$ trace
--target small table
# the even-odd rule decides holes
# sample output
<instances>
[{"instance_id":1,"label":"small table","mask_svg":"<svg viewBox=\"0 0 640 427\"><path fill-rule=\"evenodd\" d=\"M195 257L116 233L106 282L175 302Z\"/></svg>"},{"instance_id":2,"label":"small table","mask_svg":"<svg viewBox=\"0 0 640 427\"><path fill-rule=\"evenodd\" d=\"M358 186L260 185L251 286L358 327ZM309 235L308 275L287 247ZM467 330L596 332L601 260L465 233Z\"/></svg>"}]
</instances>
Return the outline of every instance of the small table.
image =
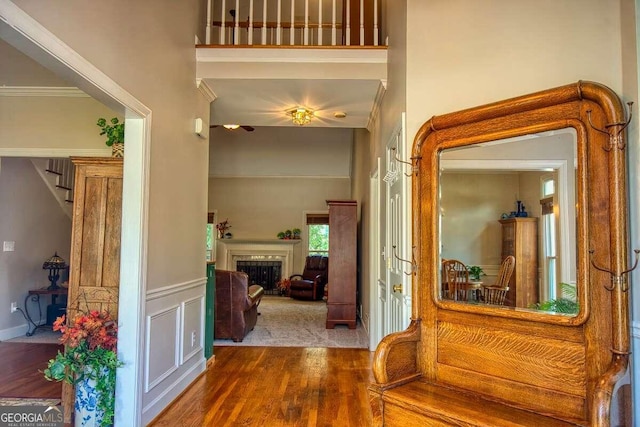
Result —
<instances>
[{"instance_id":1,"label":"small table","mask_svg":"<svg viewBox=\"0 0 640 427\"><path fill-rule=\"evenodd\" d=\"M54 289L42 288L28 291L28 295L25 299L25 316L27 319L29 328L25 336L32 336L37 329L48 325L39 325L35 323L29 313L28 304L29 298L38 305L39 313L39 318L43 317L40 307L40 295L51 295L52 304L55 304L58 296L64 295L68 295L68 288L61 287Z\"/></svg>"}]
</instances>

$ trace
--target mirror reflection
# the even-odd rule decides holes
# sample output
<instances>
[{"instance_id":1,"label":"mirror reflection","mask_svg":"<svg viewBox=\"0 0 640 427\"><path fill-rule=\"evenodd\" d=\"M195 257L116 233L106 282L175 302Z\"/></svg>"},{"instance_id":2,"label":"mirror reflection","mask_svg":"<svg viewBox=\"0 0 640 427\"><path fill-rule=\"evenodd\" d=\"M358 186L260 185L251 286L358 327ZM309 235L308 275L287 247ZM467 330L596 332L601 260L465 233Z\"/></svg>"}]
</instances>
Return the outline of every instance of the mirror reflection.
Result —
<instances>
[{"instance_id":1,"label":"mirror reflection","mask_svg":"<svg viewBox=\"0 0 640 427\"><path fill-rule=\"evenodd\" d=\"M576 276L576 132L571 128L443 150L440 154L439 206L440 216L440 298L463 304L479 304L521 310L542 310L549 313L563 315L574 315L578 314Z\"/></svg>"}]
</instances>

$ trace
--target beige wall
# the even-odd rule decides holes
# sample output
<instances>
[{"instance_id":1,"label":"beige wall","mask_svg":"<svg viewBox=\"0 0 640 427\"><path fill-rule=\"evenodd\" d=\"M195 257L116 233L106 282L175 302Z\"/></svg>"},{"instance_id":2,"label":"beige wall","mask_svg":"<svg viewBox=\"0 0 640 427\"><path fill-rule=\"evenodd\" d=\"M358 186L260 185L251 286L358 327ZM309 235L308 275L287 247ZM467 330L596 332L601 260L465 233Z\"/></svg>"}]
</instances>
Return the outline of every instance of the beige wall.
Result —
<instances>
[{"instance_id":1,"label":"beige wall","mask_svg":"<svg viewBox=\"0 0 640 427\"><path fill-rule=\"evenodd\" d=\"M118 115L102 104L89 97L48 97L38 96L8 97L0 96L0 148L51 149L58 149L62 148L77 149L105 150L105 155L110 155L110 148L105 145L106 138L99 135L100 129L96 124L98 118L103 117L108 120Z\"/></svg>"},{"instance_id":2,"label":"beige wall","mask_svg":"<svg viewBox=\"0 0 640 427\"><path fill-rule=\"evenodd\" d=\"M301 177L347 177L351 176L353 136L353 129L293 127L256 127L252 133L241 129L230 131L220 126L212 129L210 133L209 174L216 177L248 177L267 176L276 177L280 176Z\"/></svg>"},{"instance_id":3,"label":"beige wall","mask_svg":"<svg viewBox=\"0 0 640 427\"><path fill-rule=\"evenodd\" d=\"M230 231L235 239L277 239L277 232L295 228L305 229L303 218L303 211L328 211L326 203L327 199L349 199L351 182L349 178L288 178L209 178L209 211L217 211L219 222L228 219L231 226ZM304 247L306 240L294 248L295 267L294 272L301 272L304 265Z\"/></svg>"},{"instance_id":4,"label":"beige wall","mask_svg":"<svg viewBox=\"0 0 640 427\"><path fill-rule=\"evenodd\" d=\"M148 0L133 2L122 0L98 3L73 0L61 4L27 0L16 0L15 4L37 20L71 47L152 110L151 146L148 240L148 288L152 289L184 282L204 276L204 234L208 156L208 144L192 132L194 118L202 117L208 127L208 104L195 86L195 55L194 38L199 30L198 23L204 21L199 1L160 2Z\"/></svg>"},{"instance_id":5,"label":"beige wall","mask_svg":"<svg viewBox=\"0 0 640 427\"><path fill-rule=\"evenodd\" d=\"M11 252L0 252L0 299L2 306L0 313L0 341L27 333L26 320L20 312L9 313L10 302L16 302L21 309L25 309L25 298L29 290L50 286L47 277L48 272L42 269L42 263L56 252L69 263L71 235L71 221L61 208L54 196L47 187L29 159L21 158L1 158L0 163L0 219L0 242L9 241L15 242L15 250ZM35 321L39 321L37 305L29 301L29 311ZM44 320L46 318L46 306L51 303L49 298L42 298L41 305Z\"/></svg>"},{"instance_id":6,"label":"beige wall","mask_svg":"<svg viewBox=\"0 0 640 427\"><path fill-rule=\"evenodd\" d=\"M408 0L407 31L409 35L407 53L407 102L409 135L414 135L421 124L433 116L582 80L601 82L620 94L622 87L620 6L618 0L531 0L437 1Z\"/></svg>"}]
</instances>

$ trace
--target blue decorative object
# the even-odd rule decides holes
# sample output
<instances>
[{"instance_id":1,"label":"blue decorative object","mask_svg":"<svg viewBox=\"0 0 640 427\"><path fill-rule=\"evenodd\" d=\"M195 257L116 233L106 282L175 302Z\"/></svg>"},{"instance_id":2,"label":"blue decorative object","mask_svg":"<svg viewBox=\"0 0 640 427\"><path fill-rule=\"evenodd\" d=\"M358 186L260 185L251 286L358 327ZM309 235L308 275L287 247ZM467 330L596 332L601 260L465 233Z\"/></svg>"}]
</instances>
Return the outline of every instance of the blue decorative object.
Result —
<instances>
[{"instance_id":1,"label":"blue decorative object","mask_svg":"<svg viewBox=\"0 0 640 427\"><path fill-rule=\"evenodd\" d=\"M101 398L100 393L96 388L96 380L91 378L91 375L84 375L83 379L76 383L75 410L75 427L101 427L104 416L104 411L97 409L98 400ZM107 375L108 369L104 367L100 375Z\"/></svg>"}]
</instances>

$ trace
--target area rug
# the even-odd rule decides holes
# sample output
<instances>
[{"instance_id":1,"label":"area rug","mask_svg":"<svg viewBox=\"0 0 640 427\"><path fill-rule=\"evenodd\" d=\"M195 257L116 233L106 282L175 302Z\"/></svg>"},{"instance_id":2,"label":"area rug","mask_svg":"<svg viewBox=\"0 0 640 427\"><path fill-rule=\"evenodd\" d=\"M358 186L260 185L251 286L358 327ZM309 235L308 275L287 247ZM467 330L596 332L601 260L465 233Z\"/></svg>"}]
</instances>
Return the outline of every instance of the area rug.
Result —
<instances>
[{"instance_id":1,"label":"area rug","mask_svg":"<svg viewBox=\"0 0 640 427\"><path fill-rule=\"evenodd\" d=\"M24 398L0 398L0 406L55 406L61 403L60 399L46 399Z\"/></svg>"},{"instance_id":2,"label":"area rug","mask_svg":"<svg viewBox=\"0 0 640 427\"><path fill-rule=\"evenodd\" d=\"M59 340L61 336L61 333L56 331L39 329L32 336L28 337L26 335L22 335L5 341L4 342L10 343L14 342L23 343L52 344L59 344Z\"/></svg>"},{"instance_id":3,"label":"area rug","mask_svg":"<svg viewBox=\"0 0 640 427\"><path fill-rule=\"evenodd\" d=\"M258 308L259 316L255 328L246 336L242 342L236 343L231 340L214 340L214 346L258 346L281 347L328 347L351 348L369 348L369 338L362 325L358 322L356 329L350 329L345 325L338 325L333 329L326 329L325 325L327 312L326 302L322 301L304 301L278 296L264 296Z\"/></svg>"}]
</instances>

